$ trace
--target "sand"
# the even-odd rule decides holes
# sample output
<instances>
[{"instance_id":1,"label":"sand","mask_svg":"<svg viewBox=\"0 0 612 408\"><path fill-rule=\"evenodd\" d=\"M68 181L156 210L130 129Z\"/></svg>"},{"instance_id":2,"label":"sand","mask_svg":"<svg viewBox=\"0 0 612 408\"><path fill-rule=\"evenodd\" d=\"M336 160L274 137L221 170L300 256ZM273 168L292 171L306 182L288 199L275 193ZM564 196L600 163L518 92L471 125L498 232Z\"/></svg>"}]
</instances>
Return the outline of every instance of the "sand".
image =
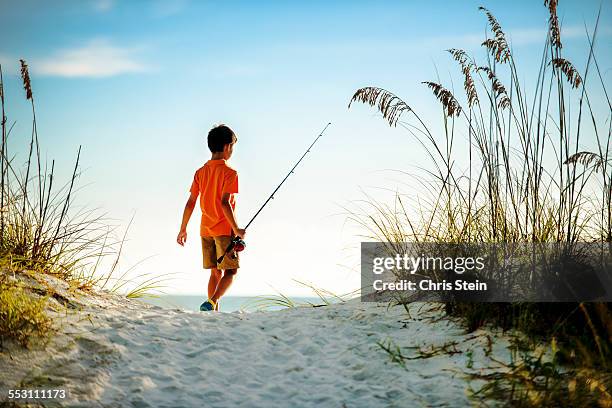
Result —
<instances>
[{"instance_id":1,"label":"sand","mask_svg":"<svg viewBox=\"0 0 612 408\"><path fill-rule=\"evenodd\" d=\"M424 312L432 305L412 303L409 316L402 306L389 307L379 303L363 303L357 300L320 308L296 308L271 312L235 313L210 313L163 309L108 293L81 296L63 293L73 307L69 312L58 312L59 331L43 350L21 351L17 347L0 354L2 396L8 387L39 388L65 388L68 398L59 402L64 406L121 407L388 407L459 407L472 405L467 393L468 382L462 372L467 371L468 359L473 362L472 370L478 370L490 364L483 353L492 338L492 355L499 359L507 359L507 340L501 336L484 331L469 334L456 322L442 316L440 312ZM453 353L405 361L405 368L393 362L377 343L390 341L401 347L435 347L451 342ZM402 348L405 356L417 356L417 348Z\"/></svg>"}]
</instances>

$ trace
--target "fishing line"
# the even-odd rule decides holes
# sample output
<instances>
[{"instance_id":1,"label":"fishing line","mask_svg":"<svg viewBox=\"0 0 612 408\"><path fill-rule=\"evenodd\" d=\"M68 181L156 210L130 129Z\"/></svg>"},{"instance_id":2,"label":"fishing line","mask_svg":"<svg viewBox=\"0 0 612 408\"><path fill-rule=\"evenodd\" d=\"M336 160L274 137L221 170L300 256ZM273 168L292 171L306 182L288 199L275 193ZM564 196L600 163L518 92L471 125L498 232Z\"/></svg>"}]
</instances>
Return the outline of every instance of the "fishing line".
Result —
<instances>
[{"instance_id":1,"label":"fishing line","mask_svg":"<svg viewBox=\"0 0 612 408\"><path fill-rule=\"evenodd\" d=\"M330 121L318 135L312 143L306 150L304 153L287 174L276 188L250 220L244 229L246 230L252 223L274 196L276 193L294 171L300 163L306 156L310 152L312 148L323 135L326 130L331 123ZM247 244L240 237L236 236L232 240L221 257L216 260L219 265L223 260L227 253L233 250L236 252L240 252L244 250Z\"/></svg>"}]
</instances>

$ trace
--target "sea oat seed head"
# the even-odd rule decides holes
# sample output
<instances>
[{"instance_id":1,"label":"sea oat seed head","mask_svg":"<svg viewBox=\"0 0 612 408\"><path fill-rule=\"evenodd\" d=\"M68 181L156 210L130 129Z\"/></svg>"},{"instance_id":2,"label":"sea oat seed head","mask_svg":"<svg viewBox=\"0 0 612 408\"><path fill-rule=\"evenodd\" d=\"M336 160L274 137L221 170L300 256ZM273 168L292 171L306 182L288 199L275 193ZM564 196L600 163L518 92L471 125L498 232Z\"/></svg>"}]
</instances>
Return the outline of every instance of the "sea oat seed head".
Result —
<instances>
[{"instance_id":1,"label":"sea oat seed head","mask_svg":"<svg viewBox=\"0 0 612 408\"><path fill-rule=\"evenodd\" d=\"M436 97L442 104L448 116L459 116L462 109L458 102L454 96L450 91L439 84L432 82L426 81L422 83L427 85L433 92Z\"/></svg>"},{"instance_id":2,"label":"sea oat seed head","mask_svg":"<svg viewBox=\"0 0 612 408\"><path fill-rule=\"evenodd\" d=\"M572 86L573 88L577 88L582 84L582 79L576 68L572 65L570 61L562 58L553 58L550 63L555 67L561 70L565 75L568 81Z\"/></svg>"},{"instance_id":3,"label":"sea oat seed head","mask_svg":"<svg viewBox=\"0 0 612 408\"><path fill-rule=\"evenodd\" d=\"M384 89L376 87L365 87L356 91L349 103L348 108L350 108L352 103L356 101L369 104L371 106L377 106L378 110L382 113L384 118L388 121L391 126L396 126L400 116L405 112L409 112L413 110L401 99L392 93Z\"/></svg>"},{"instance_id":4,"label":"sea oat seed head","mask_svg":"<svg viewBox=\"0 0 612 408\"><path fill-rule=\"evenodd\" d=\"M20 59L21 69L21 75L23 82L24 88L26 92L26 98L27 100L31 100L33 95L32 94L30 78L28 68L28 66L25 61L26 60Z\"/></svg>"}]
</instances>

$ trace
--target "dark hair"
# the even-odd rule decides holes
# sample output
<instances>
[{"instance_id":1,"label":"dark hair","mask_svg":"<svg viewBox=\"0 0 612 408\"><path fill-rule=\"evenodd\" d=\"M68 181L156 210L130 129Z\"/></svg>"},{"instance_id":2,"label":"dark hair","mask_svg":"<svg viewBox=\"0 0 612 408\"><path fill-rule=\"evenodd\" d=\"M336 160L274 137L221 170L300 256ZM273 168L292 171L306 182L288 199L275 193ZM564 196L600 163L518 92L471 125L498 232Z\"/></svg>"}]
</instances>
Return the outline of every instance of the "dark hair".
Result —
<instances>
[{"instance_id":1,"label":"dark hair","mask_svg":"<svg viewBox=\"0 0 612 408\"><path fill-rule=\"evenodd\" d=\"M235 134L227 125L222 124L212 128L209 132L207 140L209 149L213 153L218 152L222 152L225 145L238 141Z\"/></svg>"}]
</instances>

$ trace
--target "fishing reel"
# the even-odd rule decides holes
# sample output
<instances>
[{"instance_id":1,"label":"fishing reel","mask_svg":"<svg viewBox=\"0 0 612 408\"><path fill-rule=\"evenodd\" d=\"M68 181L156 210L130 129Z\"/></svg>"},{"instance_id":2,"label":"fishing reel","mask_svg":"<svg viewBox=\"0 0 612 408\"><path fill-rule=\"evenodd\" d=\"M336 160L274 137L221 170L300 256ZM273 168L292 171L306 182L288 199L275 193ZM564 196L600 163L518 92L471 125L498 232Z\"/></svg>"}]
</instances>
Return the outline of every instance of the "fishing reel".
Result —
<instances>
[{"instance_id":1,"label":"fishing reel","mask_svg":"<svg viewBox=\"0 0 612 408\"><path fill-rule=\"evenodd\" d=\"M246 244L244 240L237 236L232 239L232 240L226 251L226 254L231 251L231 255L230 255L232 259L236 259L237 257L237 253L242 251L246 248Z\"/></svg>"},{"instance_id":2,"label":"fishing reel","mask_svg":"<svg viewBox=\"0 0 612 408\"><path fill-rule=\"evenodd\" d=\"M217 259L217 263L220 264L228 253L232 252L230 255L232 259L236 259L237 255L236 253L242 251L246 248L246 244L244 240L237 236L232 239L222 255Z\"/></svg>"},{"instance_id":3,"label":"fishing reel","mask_svg":"<svg viewBox=\"0 0 612 408\"><path fill-rule=\"evenodd\" d=\"M237 236L232 239L233 250L236 252L240 252L242 251L246 248L246 244L244 240Z\"/></svg>"}]
</instances>

